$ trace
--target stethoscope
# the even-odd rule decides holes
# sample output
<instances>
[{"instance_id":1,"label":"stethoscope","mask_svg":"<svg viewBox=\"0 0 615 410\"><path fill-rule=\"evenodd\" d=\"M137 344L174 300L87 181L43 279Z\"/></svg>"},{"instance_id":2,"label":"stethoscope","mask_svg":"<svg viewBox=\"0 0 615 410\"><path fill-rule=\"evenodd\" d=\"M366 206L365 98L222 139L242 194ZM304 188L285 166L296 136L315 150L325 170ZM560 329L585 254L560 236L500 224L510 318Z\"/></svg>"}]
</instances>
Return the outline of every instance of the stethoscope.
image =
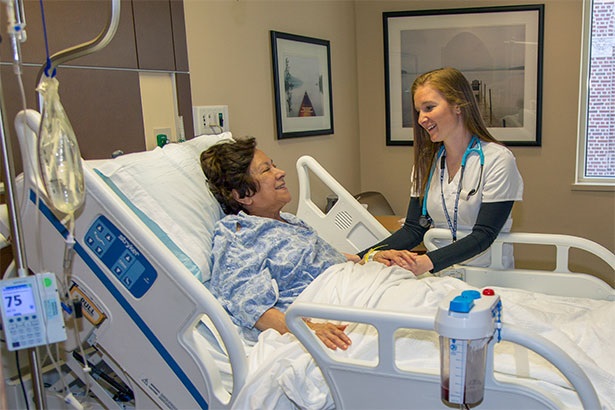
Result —
<instances>
[{"instance_id":1,"label":"stethoscope","mask_svg":"<svg viewBox=\"0 0 615 410\"><path fill-rule=\"evenodd\" d=\"M462 157L460 175L455 202L453 220L451 220L446 203L443 191L443 186L446 152L443 144L440 148L430 172L426 186L422 207L422 212L419 218L419 224L424 228L429 228L432 223L432 219L427 214L427 204L428 194L438 158L440 158L440 188L443 208L454 242L457 238L457 229L458 205L462 190L462 185L466 162L469 155L474 152L479 155L480 165L480 170L479 179L476 187L463 195L466 200L477 193L482 181L483 170L485 160L484 155L480 141L476 136L473 135Z\"/></svg>"}]
</instances>

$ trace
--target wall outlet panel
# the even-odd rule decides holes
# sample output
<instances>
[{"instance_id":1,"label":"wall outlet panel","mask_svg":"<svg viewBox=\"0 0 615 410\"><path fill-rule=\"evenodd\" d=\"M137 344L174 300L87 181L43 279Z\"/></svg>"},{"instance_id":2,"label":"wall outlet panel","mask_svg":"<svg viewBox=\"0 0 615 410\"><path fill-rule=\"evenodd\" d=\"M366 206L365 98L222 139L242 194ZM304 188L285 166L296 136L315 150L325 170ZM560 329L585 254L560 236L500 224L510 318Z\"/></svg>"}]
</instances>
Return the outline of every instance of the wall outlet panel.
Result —
<instances>
[{"instance_id":1,"label":"wall outlet panel","mask_svg":"<svg viewBox=\"0 0 615 410\"><path fill-rule=\"evenodd\" d=\"M228 131L230 130L229 123L228 106L224 105L219 105L215 106L197 106L193 107L194 125L196 135L209 134L217 134Z\"/></svg>"}]
</instances>

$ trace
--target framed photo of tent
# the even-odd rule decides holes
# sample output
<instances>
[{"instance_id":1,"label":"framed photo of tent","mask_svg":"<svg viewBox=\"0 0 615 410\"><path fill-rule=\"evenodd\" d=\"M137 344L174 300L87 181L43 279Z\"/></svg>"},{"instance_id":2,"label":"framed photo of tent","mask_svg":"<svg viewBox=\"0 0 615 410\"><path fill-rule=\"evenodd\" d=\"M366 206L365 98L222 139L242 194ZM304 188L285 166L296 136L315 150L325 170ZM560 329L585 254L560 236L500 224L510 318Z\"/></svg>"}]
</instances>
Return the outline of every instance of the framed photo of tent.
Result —
<instances>
[{"instance_id":1,"label":"framed photo of tent","mask_svg":"<svg viewBox=\"0 0 615 410\"><path fill-rule=\"evenodd\" d=\"M528 5L450 9L383 12L385 63L386 125L386 145L413 145L413 112L411 87L417 76L428 71L447 66L456 68L464 74L470 83L488 128L494 137L508 145L541 146L542 83L544 4Z\"/></svg>"},{"instance_id":2,"label":"framed photo of tent","mask_svg":"<svg viewBox=\"0 0 615 410\"><path fill-rule=\"evenodd\" d=\"M274 93L276 114L277 139L333 134L333 110L331 84L330 41L274 31L270 32L273 66Z\"/></svg>"}]
</instances>

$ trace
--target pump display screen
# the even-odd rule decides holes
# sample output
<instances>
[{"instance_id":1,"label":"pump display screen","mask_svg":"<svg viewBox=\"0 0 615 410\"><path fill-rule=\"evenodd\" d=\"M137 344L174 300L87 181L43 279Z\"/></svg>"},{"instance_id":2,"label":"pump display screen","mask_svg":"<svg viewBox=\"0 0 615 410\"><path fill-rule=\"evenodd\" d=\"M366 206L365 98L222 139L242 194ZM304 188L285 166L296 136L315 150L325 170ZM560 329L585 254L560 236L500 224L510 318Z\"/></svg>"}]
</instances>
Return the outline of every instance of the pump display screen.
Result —
<instances>
[{"instance_id":1,"label":"pump display screen","mask_svg":"<svg viewBox=\"0 0 615 410\"><path fill-rule=\"evenodd\" d=\"M13 317L28 315L35 313L36 309L33 290L31 284L21 284L17 285L11 285L2 287L2 296L5 313L8 318Z\"/></svg>"}]
</instances>

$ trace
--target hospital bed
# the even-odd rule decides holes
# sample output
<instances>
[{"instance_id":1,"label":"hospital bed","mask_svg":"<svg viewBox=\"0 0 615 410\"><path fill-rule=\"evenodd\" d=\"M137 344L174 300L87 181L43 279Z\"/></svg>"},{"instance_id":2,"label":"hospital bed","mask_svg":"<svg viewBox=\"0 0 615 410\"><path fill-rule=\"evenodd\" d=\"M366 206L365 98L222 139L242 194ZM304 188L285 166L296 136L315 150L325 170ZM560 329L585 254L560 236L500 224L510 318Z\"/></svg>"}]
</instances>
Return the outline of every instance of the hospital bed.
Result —
<instances>
[{"instance_id":1,"label":"hospital bed","mask_svg":"<svg viewBox=\"0 0 615 410\"><path fill-rule=\"evenodd\" d=\"M31 110L20 113L15 122L20 141L24 171L17 184L21 194L20 208L29 266L33 272L55 272L68 289L72 299L81 300L85 315L76 323L76 335L62 344L68 377L82 382L103 408L232 408L254 371L248 363L249 346L242 339L228 315L202 283L208 279L212 228L223 212L207 188L197 157L208 146L231 138L230 134L200 136L183 143L103 161L84 161L84 169L87 192L84 207L75 214L73 266L67 278L62 269L68 231L62 221L64 216L49 207L37 170L36 135L41 115ZM289 309L287 323L319 365L332 398L337 408L407 408L410 402L422 408L442 408L438 375L397 369L390 342L398 328L433 329L433 317L298 302ZM598 245L570 237L510 234L499 238L494 248L493 266L484 270L458 266L449 271L476 286L537 287L539 292L614 301L615 291L605 283L589 275L568 272L566 251L570 247L581 247L598 255L615 269L615 255ZM356 252L389 234L364 208L311 157L301 157L297 163L300 185L298 214L341 251ZM305 316L373 324L379 330L379 364L375 367L346 360L340 362L322 347L300 319ZM600 398L584 371L562 349L526 331L509 327L502 330L502 338L534 349L555 364L577 392L584 408L599 408ZM498 243L519 241L555 244L558 250L556 271L503 271L497 267ZM561 404L552 393L521 383L494 380L492 364L488 365L484 408L507 408L512 401L539 408L558 408ZM326 215L314 202L309 187L312 177L318 177L340 198ZM102 369L114 379L104 378L95 369ZM85 346L86 358L81 357L79 345ZM69 331L75 326L67 321Z\"/></svg>"}]
</instances>

